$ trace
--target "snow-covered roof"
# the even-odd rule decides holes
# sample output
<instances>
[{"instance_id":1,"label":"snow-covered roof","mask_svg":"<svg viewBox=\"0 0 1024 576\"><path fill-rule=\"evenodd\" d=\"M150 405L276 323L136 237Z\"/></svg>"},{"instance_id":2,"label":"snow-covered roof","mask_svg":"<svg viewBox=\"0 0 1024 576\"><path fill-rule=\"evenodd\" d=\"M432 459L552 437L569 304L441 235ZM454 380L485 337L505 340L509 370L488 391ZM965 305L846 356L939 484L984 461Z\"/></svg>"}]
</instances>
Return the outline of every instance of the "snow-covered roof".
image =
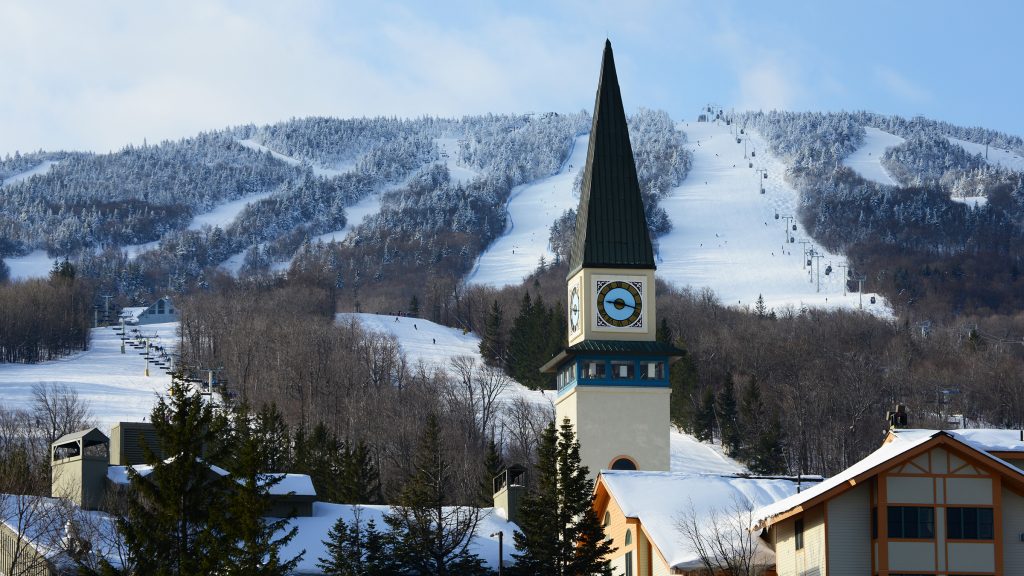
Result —
<instances>
[{"instance_id":1,"label":"snow-covered roof","mask_svg":"<svg viewBox=\"0 0 1024 576\"><path fill-rule=\"evenodd\" d=\"M137 318L144 312L148 309L148 306L143 306L139 307L126 307L121 309L120 317L127 319L132 318Z\"/></svg>"},{"instance_id":2,"label":"snow-covered roof","mask_svg":"<svg viewBox=\"0 0 1024 576\"><path fill-rule=\"evenodd\" d=\"M272 495L287 495L291 493L296 496L316 496L316 492L310 476L305 474L283 474L275 473L271 474L262 475L264 479L276 478L280 478L280 481L270 487L269 492Z\"/></svg>"},{"instance_id":3,"label":"snow-covered roof","mask_svg":"<svg viewBox=\"0 0 1024 576\"><path fill-rule=\"evenodd\" d=\"M863 459L836 475L800 493L757 510L755 520L760 524L770 523L773 517L783 514L792 510L845 485L855 485L858 477L872 471L930 441L939 437L949 438L1010 471L1019 474L1024 473L1015 466L989 453L989 451L1015 451L1024 448L1024 444L1015 449L1010 446L1019 445L1019 431L991 430L969 430L947 431L925 430L901 430L893 432L886 443ZM1017 441L1010 441L1009 435L1016 435Z\"/></svg>"},{"instance_id":4,"label":"snow-covered roof","mask_svg":"<svg viewBox=\"0 0 1024 576\"><path fill-rule=\"evenodd\" d=\"M152 465L140 464L139 465L119 466L108 466L107 471L107 478L112 482L116 484L126 485L130 483L127 470L128 468L132 468L140 477L145 477L152 473L154 467ZM228 471L218 466L205 463L211 472L223 477L230 475ZM171 457L163 461L167 463L173 462L176 457ZM197 458L197 461L202 461Z\"/></svg>"},{"instance_id":5,"label":"snow-covered roof","mask_svg":"<svg viewBox=\"0 0 1024 576\"><path fill-rule=\"evenodd\" d=\"M1022 431L1017 429L1010 430L996 429L963 429L959 430L947 430L946 433L966 444L983 451L990 452L1024 452L1024 441ZM935 430L913 429L893 430L892 435L893 440L906 441L911 441L922 436L934 436Z\"/></svg>"},{"instance_id":6,"label":"snow-covered roof","mask_svg":"<svg viewBox=\"0 0 1024 576\"><path fill-rule=\"evenodd\" d=\"M372 520L378 530L388 530L383 517L391 509L387 505L351 505L313 502L313 516L292 518L282 532L298 527L298 533L280 552L280 558L290 559L304 550L305 554L296 569L298 574L317 574L321 572L316 566L319 558L328 554L323 541L339 517L344 518L347 523L352 524L357 513L362 524ZM504 556L506 565L511 565L514 561L511 555L515 550L512 537L514 531L518 529L516 525L501 518L495 513L493 508L483 508L470 549L492 568L498 569L498 538L490 536L500 531L504 533Z\"/></svg>"},{"instance_id":7,"label":"snow-covered roof","mask_svg":"<svg viewBox=\"0 0 1024 576\"><path fill-rule=\"evenodd\" d=\"M756 478L727 475L637 471L602 471L600 480L626 516L639 519L645 531L671 567L686 568L701 566L699 556L678 525L681 519L686 518L692 510L699 524L707 525L716 515L721 518L733 513L737 507L756 509L773 503L796 493L797 485L794 479L768 478Z\"/></svg>"}]
</instances>

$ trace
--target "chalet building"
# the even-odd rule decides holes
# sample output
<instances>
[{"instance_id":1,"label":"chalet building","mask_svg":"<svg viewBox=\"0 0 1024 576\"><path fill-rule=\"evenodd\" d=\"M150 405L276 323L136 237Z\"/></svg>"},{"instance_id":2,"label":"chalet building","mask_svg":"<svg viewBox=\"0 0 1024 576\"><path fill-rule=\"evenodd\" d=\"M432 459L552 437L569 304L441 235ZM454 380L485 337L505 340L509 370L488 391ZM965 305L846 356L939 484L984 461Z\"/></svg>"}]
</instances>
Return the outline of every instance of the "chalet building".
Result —
<instances>
[{"instance_id":1,"label":"chalet building","mask_svg":"<svg viewBox=\"0 0 1024 576\"><path fill-rule=\"evenodd\" d=\"M774 551L778 576L814 574L824 576L869 575L1024 575L1024 470L1024 442L1017 430L963 430L951 431L903 430L890 433L882 447L845 471L809 489L759 510L757 527L763 530L763 538Z\"/></svg>"},{"instance_id":2,"label":"chalet building","mask_svg":"<svg viewBox=\"0 0 1024 576\"><path fill-rule=\"evenodd\" d=\"M127 307L123 309L120 315L125 324L134 325L141 325L172 322L179 322L179 315L177 310L168 296L164 296L152 304L147 306L137 307Z\"/></svg>"}]
</instances>

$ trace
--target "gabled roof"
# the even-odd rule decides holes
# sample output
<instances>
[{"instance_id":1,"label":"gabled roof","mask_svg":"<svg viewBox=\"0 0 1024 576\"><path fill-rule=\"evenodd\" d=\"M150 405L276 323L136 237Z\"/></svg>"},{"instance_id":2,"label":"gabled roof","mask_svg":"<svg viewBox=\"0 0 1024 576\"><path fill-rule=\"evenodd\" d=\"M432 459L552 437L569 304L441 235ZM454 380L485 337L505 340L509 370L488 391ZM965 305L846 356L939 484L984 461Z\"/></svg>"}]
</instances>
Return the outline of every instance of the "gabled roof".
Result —
<instances>
[{"instance_id":1,"label":"gabled roof","mask_svg":"<svg viewBox=\"0 0 1024 576\"><path fill-rule=\"evenodd\" d=\"M606 41L594 110L586 164L584 171L574 239L569 265L569 275L573 274L581 268L623 268L652 269L656 268L620 91L610 41Z\"/></svg>"},{"instance_id":2,"label":"gabled roof","mask_svg":"<svg viewBox=\"0 0 1024 576\"><path fill-rule=\"evenodd\" d=\"M601 506L609 497L613 498L626 517L638 519L644 531L671 568L701 568L700 556L680 528L680 520L689 519L690 513L699 525L713 529L713 519L721 521L732 515L736 507L756 509L796 493L797 484L793 478L756 478L727 475L640 471L617 471L605 470L599 475L595 501ZM761 554L771 556L771 551L762 546Z\"/></svg>"},{"instance_id":3,"label":"gabled roof","mask_svg":"<svg viewBox=\"0 0 1024 576\"><path fill-rule=\"evenodd\" d=\"M917 430L891 434L880 448L863 459L840 473L807 490L758 510L754 516L758 526L766 527L791 516L798 514L830 499L896 465L940 445L973 459L1002 474L1010 480L1006 484L1017 491L1024 491L1024 471L950 432L945 431Z\"/></svg>"},{"instance_id":4,"label":"gabled roof","mask_svg":"<svg viewBox=\"0 0 1024 576\"><path fill-rule=\"evenodd\" d=\"M96 427L88 429L82 430L64 435L53 442L52 445L61 445L82 440L84 445L90 445L98 443L104 443L109 442L109 438Z\"/></svg>"}]
</instances>

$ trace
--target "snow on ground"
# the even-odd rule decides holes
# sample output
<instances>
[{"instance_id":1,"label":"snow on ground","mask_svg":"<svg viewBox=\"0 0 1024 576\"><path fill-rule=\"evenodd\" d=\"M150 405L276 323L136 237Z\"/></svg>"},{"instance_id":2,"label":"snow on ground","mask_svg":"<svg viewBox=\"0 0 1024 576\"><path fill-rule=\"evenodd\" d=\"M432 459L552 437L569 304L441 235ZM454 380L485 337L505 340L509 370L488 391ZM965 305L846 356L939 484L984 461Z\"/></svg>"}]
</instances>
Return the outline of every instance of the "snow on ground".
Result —
<instances>
[{"instance_id":1,"label":"snow on ground","mask_svg":"<svg viewBox=\"0 0 1024 576\"><path fill-rule=\"evenodd\" d=\"M452 181L459 183L465 183L479 176L479 172L464 165L458 162L458 138L436 138L434 141L440 151L441 161L447 165Z\"/></svg>"},{"instance_id":2,"label":"snow on ground","mask_svg":"<svg viewBox=\"0 0 1024 576\"><path fill-rule=\"evenodd\" d=\"M976 209L984 208L987 204L988 198L984 196L971 196L967 197L951 197L952 201L964 204L971 208Z\"/></svg>"},{"instance_id":3,"label":"snow on ground","mask_svg":"<svg viewBox=\"0 0 1024 576\"><path fill-rule=\"evenodd\" d=\"M905 142L904 138L892 134L873 127L865 127L865 137L861 146L842 161L843 165L849 167L864 178L881 184L895 186L899 184L882 165L880 161L886 149L899 145Z\"/></svg>"},{"instance_id":4,"label":"snow on ground","mask_svg":"<svg viewBox=\"0 0 1024 576\"><path fill-rule=\"evenodd\" d=\"M541 256L552 262L555 256L548 248L550 226L565 210L578 208L579 199L572 188L576 175L585 166L589 135L585 134L575 138L568 158L556 174L513 189L506 206L508 224L504 234L495 240L480 257L467 279L468 283L501 287L518 283L536 269Z\"/></svg>"},{"instance_id":5,"label":"snow on ground","mask_svg":"<svg viewBox=\"0 0 1024 576\"><path fill-rule=\"evenodd\" d=\"M0 364L0 405L9 409L31 409L33 384L64 384L74 389L88 403L100 429L108 432L112 424L121 421L140 421L149 416L158 394L165 393L170 385L171 377L154 364L150 363L150 377L145 376L146 361L140 350L127 346L124 355L120 351L120 338L112 327L93 329L89 350L57 360L34 364ZM151 342L170 348L176 347L178 322L139 326L140 334L154 337Z\"/></svg>"},{"instance_id":6,"label":"snow on ground","mask_svg":"<svg viewBox=\"0 0 1024 576\"><path fill-rule=\"evenodd\" d=\"M251 139L238 139L237 142L243 146L250 149L261 152L269 152L275 158L294 166L309 166L313 171L315 175L328 178L343 174L351 170L355 165L355 160L336 166L330 167L317 166L277 152Z\"/></svg>"},{"instance_id":7,"label":"snow on ground","mask_svg":"<svg viewBox=\"0 0 1024 576\"><path fill-rule=\"evenodd\" d=\"M760 294L769 308L796 307L858 307L860 299L856 292L843 296L844 257L829 253L810 239L794 219L799 202L798 193L783 180L785 166L769 152L764 140L750 130L740 137L747 140L746 151L756 151L756 157L744 159L744 143L737 143L731 127L714 123L689 123L686 127L689 148L693 153L693 166L686 180L661 201L673 224L673 230L657 240L657 276L679 286L710 287L726 306L752 307ZM863 297L863 307L875 314L890 316L889 308L880 296L868 293ZM814 261L813 270L806 266L804 245L823 255ZM834 269L828 276L824 273L830 263ZM877 305L869 304L872 295L877 296ZM768 178L764 179L758 169L767 170ZM758 193L763 182L766 194ZM790 236L795 242L785 243Z\"/></svg>"},{"instance_id":8,"label":"snow on ground","mask_svg":"<svg viewBox=\"0 0 1024 576\"><path fill-rule=\"evenodd\" d=\"M310 239L311 242L340 242L344 240L354 227L358 225L368 216L376 213L380 211L381 203L381 196L382 192L367 196L351 206L345 206L346 225L343 229L322 234Z\"/></svg>"},{"instance_id":9,"label":"snow on ground","mask_svg":"<svg viewBox=\"0 0 1024 576\"><path fill-rule=\"evenodd\" d=\"M450 367L452 358L458 356L470 356L482 365L479 353L479 337L473 333L465 333L461 330L447 327L419 318L399 317L396 323L396 316L361 313L340 313L335 317L337 322L359 321L365 329L395 335L410 365L415 366L421 362L429 368L442 369ZM744 467L722 453L720 447L700 442L693 437L672 429L670 438L671 452L671 468L673 472L722 474L744 473ZM514 383L502 398L506 402L519 396L541 405L552 406L556 398L555 391L533 391L518 383Z\"/></svg>"},{"instance_id":10,"label":"snow on ground","mask_svg":"<svg viewBox=\"0 0 1024 576\"><path fill-rule=\"evenodd\" d=\"M206 225L213 227L218 227L225 228L232 223L243 210L250 204L269 197L277 190L271 190L242 197L238 199L226 202L215 207L206 213L195 215L187 228L191 230L197 230Z\"/></svg>"},{"instance_id":11,"label":"snow on ground","mask_svg":"<svg viewBox=\"0 0 1024 576\"><path fill-rule=\"evenodd\" d=\"M161 241L157 240L141 244L129 245L124 246L120 249L131 261L143 253L157 249Z\"/></svg>"},{"instance_id":12,"label":"snow on ground","mask_svg":"<svg viewBox=\"0 0 1024 576\"><path fill-rule=\"evenodd\" d=\"M10 271L10 279L15 280L23 280L35 278L47 278L55 260L49 257L45 250L35 250L27 255L16 257L9 257L4 259Z\"/></svg>"},{"instance_id":13,"label":"snow on ground","mask_svg":"<svg viewBox=\"0 0 1024 576\"><path fill-rule=\"evenodd\" d=\"M986 159L986 145L963 140L948 136L947 139L952 143L960 146L969 153L975 155L980 154L989 164L996 165L1015 171L1024 172L1024 156L1011 150L992 147L988 147Z\"/></svg>"},{"instance_id":14,"label":"snow on ground","mask_svg":"<svg viewBox=\"0 0 1024 576\"><path fill-rule=\"evenodd\" d=\"M50 170L59 161L47 160L28 170L9 177L0 182L0 187L7 185L16 183L31 178L32 176L44 174Z\"/></svg>"}]
</instances>

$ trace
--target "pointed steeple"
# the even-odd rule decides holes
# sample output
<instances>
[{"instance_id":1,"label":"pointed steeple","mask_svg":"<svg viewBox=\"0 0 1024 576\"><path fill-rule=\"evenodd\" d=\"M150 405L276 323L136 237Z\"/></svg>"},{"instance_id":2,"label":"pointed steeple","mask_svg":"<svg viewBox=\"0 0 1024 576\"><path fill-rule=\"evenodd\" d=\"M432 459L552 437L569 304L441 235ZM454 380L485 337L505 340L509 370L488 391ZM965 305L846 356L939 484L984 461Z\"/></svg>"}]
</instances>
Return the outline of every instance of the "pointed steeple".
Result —
<instances>
[{"instance_id":1,"label":"pointed steeple","mask_svg":"<svg viewBox=\"0 0 1024 576\"><path fill-rule=\"evenodd\" d=\"M569 276L584 267L650 269L656 268L624 112L610 41L606 40L590 135L587 161L584 171L574 239L569 265Z\"/></svg>"}]
</instances>

